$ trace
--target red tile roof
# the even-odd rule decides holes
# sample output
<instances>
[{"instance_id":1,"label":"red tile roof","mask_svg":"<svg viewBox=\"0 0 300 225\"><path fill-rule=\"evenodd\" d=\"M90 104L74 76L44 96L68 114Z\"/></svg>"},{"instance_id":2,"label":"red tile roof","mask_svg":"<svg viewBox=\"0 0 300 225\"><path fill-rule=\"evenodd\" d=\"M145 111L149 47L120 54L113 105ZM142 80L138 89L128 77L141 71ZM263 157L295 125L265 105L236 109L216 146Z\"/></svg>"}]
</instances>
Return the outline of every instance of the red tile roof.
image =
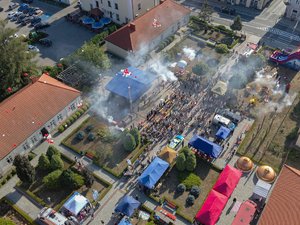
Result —
<instances>
[{"instance_id":1,"label":"red tile roof","mask_svg":"<svg viewBox=\"0 0 300 225\"><path fill-rule=\"evenodd\" d=\"M294 168L284 165L272 191L268 201L264 209L258 224L261 225L293 225L300 224L300 215L299 211L300 207L300 196L299 192L300 188L300 171Z\"/></svg>"},{"instance_id":2,"label":"red tile roof","mask_svg":"<svg viewBox=\"0 0 300 225\"><path fill-rule=\"evenodd\" d=\"M190 14L190 10L179 4L171 0L165 0L165 1L151 9L151 10L147 12L121 28L107 37L105 40L127 51L136 51L140 49L142 45L146 45L157 37L180 19L186 15ZM155 18L161 26L159 27L154 27L153 24Z\"/></svg>"},{"instance_id":3,"label":"red tile roof","mask_svg":"<svg viewBox=\"0 0 300 225\"><path fill-rule=\"evenodd\" d=\"M0 159L2 159L12 151L12 150L23 142L37 130L42 128L43 125L66 107L70 103L80 95L79 91L66 85L47 75L43 75L35 82L25 87L16 93L0 103Z\"/></svg>"}]
</instances>

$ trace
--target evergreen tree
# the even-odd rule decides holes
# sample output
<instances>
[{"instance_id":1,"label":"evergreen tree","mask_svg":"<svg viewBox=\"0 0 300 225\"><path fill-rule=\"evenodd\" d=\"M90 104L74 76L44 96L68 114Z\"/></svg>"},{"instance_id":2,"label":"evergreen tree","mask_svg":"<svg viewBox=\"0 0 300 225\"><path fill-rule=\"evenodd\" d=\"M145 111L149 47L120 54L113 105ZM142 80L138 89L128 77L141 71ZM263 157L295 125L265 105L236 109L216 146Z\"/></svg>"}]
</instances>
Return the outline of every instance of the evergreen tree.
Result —
<instances>
[{"instance_id":1,"label":"evergreen tree","mask_svg":"<svg viewBox=\"0 0 300 225\"><path fill-rule=\"evenodd\" d=\"M176 159L176 168L180 171L184 171L185 169L185 164L186 158L184 153L180 153L178 157Z\"/></svg>"},{"instance_id":2,"label":"evergreen tree","mask_svg":"<svg viewBox=\"0 0 300 225\"><path fill-rule=\"evenodd\" d=\"M234 20L232 25L229 27L233 30L238 31L242 30L242 24L240 16L238 15Z\"/></svg>"},{"instance_id":3,"label":"evergreen tree","mask_svg":"<svg viewBox=\"0 0 300 225\"><path fill-rule=\"evenodd\" d=\"M21 155L17 155L14 160L13 164L16 168L16 171L17 175L21 181L27 183L31 183L34 181L35 175L35 170L33 166L31 165L29 160L27 156Z\"/></svg>"},{"instance_id":4,"label":"evergreen tree","mask_svg":"<svg viewBox=\"0 0 300 225\"><path fill-rule=\"evenodd\" d=\"M43 170L48 170L50 167L50 162L47 156L46 156L43 152L39 158L38 167Z\"/></svg>"}]
</instances>

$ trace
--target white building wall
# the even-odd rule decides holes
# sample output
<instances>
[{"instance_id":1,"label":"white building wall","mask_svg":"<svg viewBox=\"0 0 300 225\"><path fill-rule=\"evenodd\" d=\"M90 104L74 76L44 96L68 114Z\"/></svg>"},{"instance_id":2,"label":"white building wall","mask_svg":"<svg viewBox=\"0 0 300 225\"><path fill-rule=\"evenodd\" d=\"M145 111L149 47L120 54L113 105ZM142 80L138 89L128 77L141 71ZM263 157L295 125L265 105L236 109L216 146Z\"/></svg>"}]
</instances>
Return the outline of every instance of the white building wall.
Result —
<instances>
[{"instance_id":1,"label":"white building wall","mask_svg":"<svg viewBox=\"0 0 300 225\"><path fill-rule=\"evenodd\" d=\"M120 24L125 24L132 20L137 16L135 15L141 15L148 11L146 10L152 8L156 5L159 4L159 0L81 0L82 9L85 11L89 11L93 8L95 8L99 5L99 9L103 12L105 17L108 17L112 19L115 23Z\"/></svg>"},{"instance_id":2,"label":"white building wall","mask_svg":"<svg viewBox=\"0 0 300 225\"><path fill-rule=\"evenodd\" d=\"M77 105L81 102L81 96L79 96L67 106L60 112L47 122L40 128L36 131L23 142L19 145L9 154L3 159L0 162L0 174L5 172L11 168L14 157L18 154L22 154L29 153L35 147L39 144L40 144L43 139L42 133L41 132L42 128L46 128L50 134L50 132L51 132L78 109ZM10 162L7 162L9 158ZM72 107L72 105L74 106L76 107Z\"/></svg>"}]
</instances>

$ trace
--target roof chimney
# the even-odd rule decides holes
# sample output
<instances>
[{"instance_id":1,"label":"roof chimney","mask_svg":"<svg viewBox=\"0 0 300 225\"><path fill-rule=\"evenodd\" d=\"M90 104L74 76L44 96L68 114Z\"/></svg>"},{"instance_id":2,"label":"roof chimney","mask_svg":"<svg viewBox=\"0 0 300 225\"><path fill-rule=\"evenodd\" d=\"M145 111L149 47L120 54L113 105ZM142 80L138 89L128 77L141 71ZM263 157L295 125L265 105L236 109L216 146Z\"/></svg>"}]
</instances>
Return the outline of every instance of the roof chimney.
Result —
<instances>
[{"instance_id":1,"label":"roof chimney","mask_svg":"<svg viewBox=\"0 0 300 225\"><path fill-rule=\"evenodd\" d=\"M129 29L130 27L131 32L135 32L136 28L135 30L135 24L132 22L128 24Z\"/></svg>"}]
</instances>

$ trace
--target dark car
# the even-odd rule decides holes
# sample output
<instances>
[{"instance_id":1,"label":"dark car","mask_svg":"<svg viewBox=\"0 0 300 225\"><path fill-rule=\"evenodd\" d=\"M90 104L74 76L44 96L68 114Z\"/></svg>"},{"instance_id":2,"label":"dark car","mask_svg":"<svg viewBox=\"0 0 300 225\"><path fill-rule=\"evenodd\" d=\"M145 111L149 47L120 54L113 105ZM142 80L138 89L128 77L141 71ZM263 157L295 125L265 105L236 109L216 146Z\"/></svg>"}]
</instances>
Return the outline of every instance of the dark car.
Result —
<instances>
[{"instance_id":1,"label":"dark car","mask_svg":"<svg viewBox=\"0 0 300 225\"><path fill-rule=\"evenodd\" d=\"M232 8L226 7L222 7L221 10L221 12L227 14L231 15L235 15L236 14L236 10Z\"/></svg>"},{"instance_id":2,"label":"dark car","mask_svg":"<svg viewBox=\"0 0 300 225\"><path fill-rule=\"evenodd\" d=\"M31 19L31 17L26 17L22 20L21 25L24 26L25 26L30 23Z\"/></svg>"},{"instance_id":3,"label":"dark car","mask_svg":"<svg viewBox=\"0 0 300 225\"><path fill-rule=\"evenodd\" d=\"M21 23L27 16L24 14L20 14L17 18L17 23Z\"/></svg>"},{"instance_id":4,"label":"dark car","mask_svg":"<svg viewBox=\"0 0 300 225\"><path fill-rule=\"evenodd\" d=\"M31 21L31 25L34 26L40 22L41 22L41 18L37 17L34 17Z\"/></svg>"},{"instance_id":5,"label":"dark car","mask_svg":"<svg viewBox=\"0 0 300 225\"><path fill-rule=\"evenodd\" d=\"M39 42L41 45L48 47L52 46L52 41L48 39L44 38L45 39L40 39Z\"/></svg>"},{"instance_id":6,"label":"dark car","mask_svg":"<svg viewBox=\"0 0 300 225\"><path fill-rule=\"evenodd\" d=\"M2 12L4 10L1 6L0 8L0 12Z\"/></svg>"},{"instance_id":7,"label":"dark car","mask_svg":"<svg viewBox=\"0 0 300 225\"><path fill-rule=\"evenodd\" d=\"M29 3L27 4L33 3L33 0L22 0L23 3Z\"/></svg>"},{"instance_id":8,"label":"dark car","mask_svg":"<svg viewBox=\"0 0 300 225\"><path fill-rule=\"evenodd\" d=\"M42 29L50 26L50 24L46 22L40 22L36 24L35 23L34 28L37 30Z\"/></svg>"}]
</instances>

